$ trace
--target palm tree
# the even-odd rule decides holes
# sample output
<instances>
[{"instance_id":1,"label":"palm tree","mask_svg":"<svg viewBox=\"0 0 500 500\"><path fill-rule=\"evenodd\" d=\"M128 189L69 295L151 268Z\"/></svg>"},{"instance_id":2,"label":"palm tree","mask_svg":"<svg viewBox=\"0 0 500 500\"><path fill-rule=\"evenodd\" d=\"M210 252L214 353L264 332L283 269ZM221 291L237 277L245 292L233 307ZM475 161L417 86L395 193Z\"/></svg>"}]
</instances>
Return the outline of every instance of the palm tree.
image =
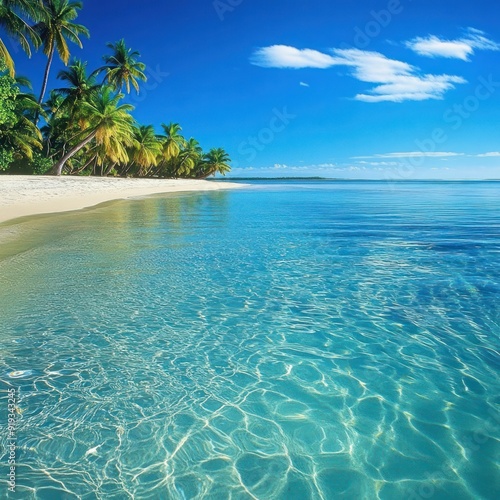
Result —
<instances>
[{"instance_id":1,"label":"palm tree","mask_svg":"<svg viewBox=\"0 0 500 500\"><path fill-rule=\"evenodd\" d=\"M157 171L158 175L165 177L166 176L175 176L177 165L177 160L180 153L186 144L186 139L179 133L183 130L178 123L169 123L168 125L164 124L161 125L164 131L164 135L160 135L162 142L162 147L161 160Z\"/></svg>"},{"instance_id":2,"label":"palm tree","mask_svg":"<svg viewBox=\"0 0 500 500\"><path fill-rule=\"evenodd\" d=\"M62 106L64 101L64 97L58 92L52 89L49 94L49 98L43 103L43 107L45 111L49 114L56 114Z\"/></svg>"},{"instance_id":3,"label":"palm tree","mask_svg":"<svg viewBox=\"0 0 500 500\"><path fill-rule=\"evenodd\" d=\"M35 31L22 16L26 16L30 19L37 20L39 10L40 6L36 0L0 0L0 26L7 34L18 42L26 53L31 57L31 48L30 43L37 47L40 45L40 39ZM14 62L3 40L0 38L0 57L4 62L9 72L10 76L14 77L15 73Z\"/></svg>"},{"instance_id":4,"label":"palm tree","mask_svg":"<svg viewBox=\"0 0 500 500\"><path fill-rule=\"evenodd\" d=\"M183 130L178 123L169 123L168 125L164 124L161 125L164 131L165 135L161 136L163 140L162 156L165 161L168 161L178 156L180 152L181 148L185 146L186 142L184 138L179 132Z\"/></svg>"},{"instance_id":5,"label":"palm tree","mask_svg":"<svg viewBox=\"0 0 500 500\"><path fill-rule=\"evenodd\" d=\"M7 131L0 131L0 149L15 151L14 157L32 159L34 149L42 149L40 130L25 116L21 116L17 122L12 128Z\"/></svg>"},{"instance_id":6,"label":"palm tree","mask_svg":"<svg viewBox=\"0 0 500 500\"><path fill-rule=\"evenodd\" d=\"M69 119L67 114L60 113L64 99L62 95L55 91L51 90L49 97L43 104L43 108L46 119L46 124L41 129L44 140L44 150L47 157L53 157L60 151L64 149L64 141L63 137L69 127Z\"/></svg>"},{"instance_id":7,"label":"palm tree","mask_svg":"<svg viewBox=\"0 0 500 500\"><path fill-rule=\"evenodd\" d=\"M70 119L74 115L77 105L84 100L87 100L100 86L96 84L95 79L92 75L88 77L86 72L87 62L83 62L77 59L74 59L68 70L62 70L58 73L57 78L68 83L70 88L62 88L56 89L56 92L65 97L60 105L69 110Z\"/></svg>"},{"instance_id":8,"label":"palm tree","mask_svg":"<svg viewBox=\"0 0 500 500\"><path fill-rule=\"evenodd\" d=\"M17 89L16 94L11 101L14 120L0 126L0 150L13 152L13 158L18 159L27 158L32 160L34 149L41 149L41 133L31 120L34 110L39 108L35 97L31 94L20 91L19 86L30 86L30 82L24 78L17 78L15 85Z\"/></svg>"},{"instance_id":9,"label":"palm tree","mask_svg":"<svg viewBox=\"0 0 500 500\"><path fill-rule=\"evenodd\" d=\"M205 155L203 163L201 164L201 168L197 174L197 178L203 179L211 175L215 175L217 173L224 175L232 169L229 164L231 160L229 156L225 150L221 148L213 148Z\"/></svg>"},{"instance_id":10,"label":"palm tree","mask_svg":"<svg viewBox=\"0 0 500 500\"><path fill-rule=\"evenodd\" d=\"M139 176L144 176L148 174L152 167L156 166L162 151L162 145L160 139L155 133L154 128L151 124L147 126L134 126L134 135L135 143L130 154L131 163L126 171L127 172L133 164L139 167Z\"/></svg>"},{"instance_id":11,"label":"palm tree","mask_svg":"<svg viewBox=\"0 0 500 500\"><path fill-rule=\"evenodd\" d=\"M79 136L78 143L67 152L53 167L53 173L60 176L66 162L94 139L97 145L103 148L108 160L114 163L125 163L129 160L126 148L134 145L132 124L134 118L128 113L134 109L132 105L126 104L119 105L119 101L123 98L124 94L114 94L111 86L104 86L99 93L92 95L89 102L83 101L80 106L80 122L85 125Z\"/></svg>"},{"instance_id":12,"label":"palm tree","mask_svg":"<svg viewBox=\"0 0 500 500\"><path fill-rule=\"evenodd\" d=\"M82 35L89 36L89 31L82 25L72 22L78 17L78 12L83 6L80 1L62 0L44 0L42 12L41 16L42 20L34 26L35 31L38 33L41 39L44 53L48 58L39 99L39 105L43 102L54 54L56 50L63 63L67 65L70 57L70 53L67 41L68 40L76 44L82 49L82 43L79 37ZM38 121L38 115L35 120Z\"/></svg>"},{"instance_id":13,"label":"palm tree","mask_svg":"<svg viewBox=\"0 0 500 500\"><path fill-rule=\"evenodd\" d=\"M115 90L121 92L125 84L127 93L130 93L130 84L134 87L137 93L139 93L139 87L138 80L146 81L148 77L144 74L145 64L137 61L140 56L140 52L127 48L124 39L122 39L115 43L108 43L107 47L113 51L112 55L104 56L103 59L106 65L96 70L95 75L106 71L105 81L113 86Z\"/></svg>"},{"instance_id":14,"label":"palm tree","mask_svg":"<svg viewBox=\"0 0 500 500\"><path fill-rule=\"evenodd\" d=\"M200 162L202 158L203 153L202 149L199 144L194 138L190 138L185 145L185 146L178 156L177 161L175 167L175 177L186 177L197 167Z\"/></svg>"},{"instance_id":15,"label":"palm tree","mask_svg":"<svg viewBox=\"0 0 500 500\"><path fill-rule=\"evenodd\" d=\"M33 120L33 118L36 113L40 113L44 114L44 111L42 107L40 107L35 96L31 91L32 87L31 81L26 77L21 76L17 76L15 79L16 84L20 89L24 87L28 90L27 92L19 91L15 99L16 103L17 112L18 116L22 115Z\"/></svg>"}]
</instances>

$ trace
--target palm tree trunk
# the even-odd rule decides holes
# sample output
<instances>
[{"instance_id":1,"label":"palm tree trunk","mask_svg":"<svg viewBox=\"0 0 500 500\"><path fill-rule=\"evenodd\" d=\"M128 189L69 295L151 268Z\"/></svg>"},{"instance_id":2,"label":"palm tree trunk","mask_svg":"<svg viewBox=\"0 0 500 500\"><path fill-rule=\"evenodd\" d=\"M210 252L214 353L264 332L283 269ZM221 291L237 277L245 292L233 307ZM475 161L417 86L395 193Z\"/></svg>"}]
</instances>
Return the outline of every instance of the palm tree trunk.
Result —
<instances>
[{"instance_id":1,"label":"palm tree trunk","mask_svg":"<svg viewBox=\"0 0 500 500\"><path fill-rule=\"evenodd\" d=\"M62 157L60 161L55 164L52 170L53 175L60 176L67 160L73 156L94 138L97 133L97 130L95 130L89 135L81 142Z\"/></svg>"},{"instance_id":2,"label":"palm tree trunk","mask_svg":"<svg viewBox=\"0 0 500 500\"><path fill-rule=\"evenodd\" d=\"M104 174L104 176L108 176L111 171L117 164L116 162L114 163L112 163L106 170Z\"/></svg>"},{"instance_id":3,"label":"palm tree trunk","mask_svg":"<svg viewBox=\"0 0 500 500\"><path fill-rule=\"evenodd\" d=\"M216 172L217 171L212 168L208 170L204 170L200 171L196 177L196 179L205 179L209 177L210 175L214 175Z\"/></svg>"},{"instance_id":4,"label":"palm tree trunk","mask_svg":"<svg viewBox=\"0 0 500 500\"><path fill-rule=\"evenodd\" d=\"M88 166L89 167L92 162L96 159L97 155L98 154L96 154L82 167L75 172L74 173L78 174L85 170Z\"/></svg>"},{"instance_id":5,"label":"palm tree trunk","mask_svg":"<svg viewBox=\"0 0 500 500\"><path fill-rule=\"evenodd\" d=\"M156 167L157 168L151 169L153 170L151 176L158 176L161 171L162 167L163 167L161 159L159 163Z\"/></svg>"},{"instance_id":6,"label":"palm tree trunk","mask_svg":"<svg viewBox=\"0 0 500 500\"><path fill-rule=\"evenodd\" d=\"M48 79L55 50L55 46L53 46L49 54L48 60L45 71L44 76L42 87L38 103L41 107L48 83ZM37 125L39 118L39 110L37 109L35 116L35 125Z\"/></svg>"},{"instance_id":7,"label":"palm tree trunk","mask_svg":"<svg viewBox=\"0 0 500 500\"><path fill-rule=\"evenodd\" d=\"M135 165L134 161L132 161L122 170L121 177L126 177L131 168Z\"/></svg>"}]
</instances>

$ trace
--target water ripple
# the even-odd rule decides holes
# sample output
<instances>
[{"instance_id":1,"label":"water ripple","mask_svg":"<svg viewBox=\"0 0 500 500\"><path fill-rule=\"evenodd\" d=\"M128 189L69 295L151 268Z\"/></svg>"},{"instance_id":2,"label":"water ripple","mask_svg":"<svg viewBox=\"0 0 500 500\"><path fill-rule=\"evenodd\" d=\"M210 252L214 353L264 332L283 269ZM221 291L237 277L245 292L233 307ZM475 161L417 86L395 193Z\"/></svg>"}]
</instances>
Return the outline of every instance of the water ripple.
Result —
<instances>
[{"instance_id":1,"label":"water ripple","mask_svg":"<svg viewBox=\"0 0 500 500\"><path fill-rule=\"evenodd\" d=\"M0 262L3 339L0 375L1 387L20 389L18 429L18 492L20 498L185 499L431 498L494 499L498 495L500 323L498 300L500 268L499 187L495 185L402 184L396 191L382 184L364 183L358 187L346 184L202 194L123 202L81 214L68 214L37 222L37 245L24 252L13 251ZM6 491L5 474L0 485Z\"/></svg>"}]
</instances>

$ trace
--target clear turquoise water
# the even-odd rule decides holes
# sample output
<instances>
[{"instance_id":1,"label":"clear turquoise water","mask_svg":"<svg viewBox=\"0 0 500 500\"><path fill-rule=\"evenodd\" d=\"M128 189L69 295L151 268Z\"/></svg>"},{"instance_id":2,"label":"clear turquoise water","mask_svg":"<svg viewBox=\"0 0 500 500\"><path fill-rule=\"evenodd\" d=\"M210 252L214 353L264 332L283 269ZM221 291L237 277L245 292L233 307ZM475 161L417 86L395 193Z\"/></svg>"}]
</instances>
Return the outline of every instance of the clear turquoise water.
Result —
<instances>
[{"instance_id":1,"label":"clear turquoise water","mask_svg":"<svg viewBox=\"0 0 500 500\"><path fill-rule=\"evenodd\" d=\"M7 496L6 434L2 431L0 497L48 499L378 499L497 499L500 491L499 467L500 199L500 183L260 183L240 191L180 195L114 203L89 211L38 218L0 226L0 292L2 424L6 421L6 389L19 389L17 493Z\"/></svg>"}]
</instances>

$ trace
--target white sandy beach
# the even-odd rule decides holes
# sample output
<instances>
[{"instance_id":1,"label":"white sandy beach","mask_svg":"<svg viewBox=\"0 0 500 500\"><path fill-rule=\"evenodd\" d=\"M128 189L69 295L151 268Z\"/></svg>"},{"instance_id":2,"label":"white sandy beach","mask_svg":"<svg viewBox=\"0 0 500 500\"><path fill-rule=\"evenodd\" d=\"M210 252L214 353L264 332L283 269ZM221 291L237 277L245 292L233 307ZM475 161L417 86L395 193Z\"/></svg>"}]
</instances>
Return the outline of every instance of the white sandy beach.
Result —
<instances>
[{"instance_id":1,"label":"white sandy beach","mask_svg":"<svg viewBox=\"0 0 500 500\"><path fill-rule=\"evenodd\" d=\"M0 180L0 223L20 217L39 214L61 212L81 209L93 206L108 201L164 193L219 190L241 187L241 184L201 180L185 179L133 179L90 177L80 177L20 176L1 175Z\"/></svg>"}]
</instances>

